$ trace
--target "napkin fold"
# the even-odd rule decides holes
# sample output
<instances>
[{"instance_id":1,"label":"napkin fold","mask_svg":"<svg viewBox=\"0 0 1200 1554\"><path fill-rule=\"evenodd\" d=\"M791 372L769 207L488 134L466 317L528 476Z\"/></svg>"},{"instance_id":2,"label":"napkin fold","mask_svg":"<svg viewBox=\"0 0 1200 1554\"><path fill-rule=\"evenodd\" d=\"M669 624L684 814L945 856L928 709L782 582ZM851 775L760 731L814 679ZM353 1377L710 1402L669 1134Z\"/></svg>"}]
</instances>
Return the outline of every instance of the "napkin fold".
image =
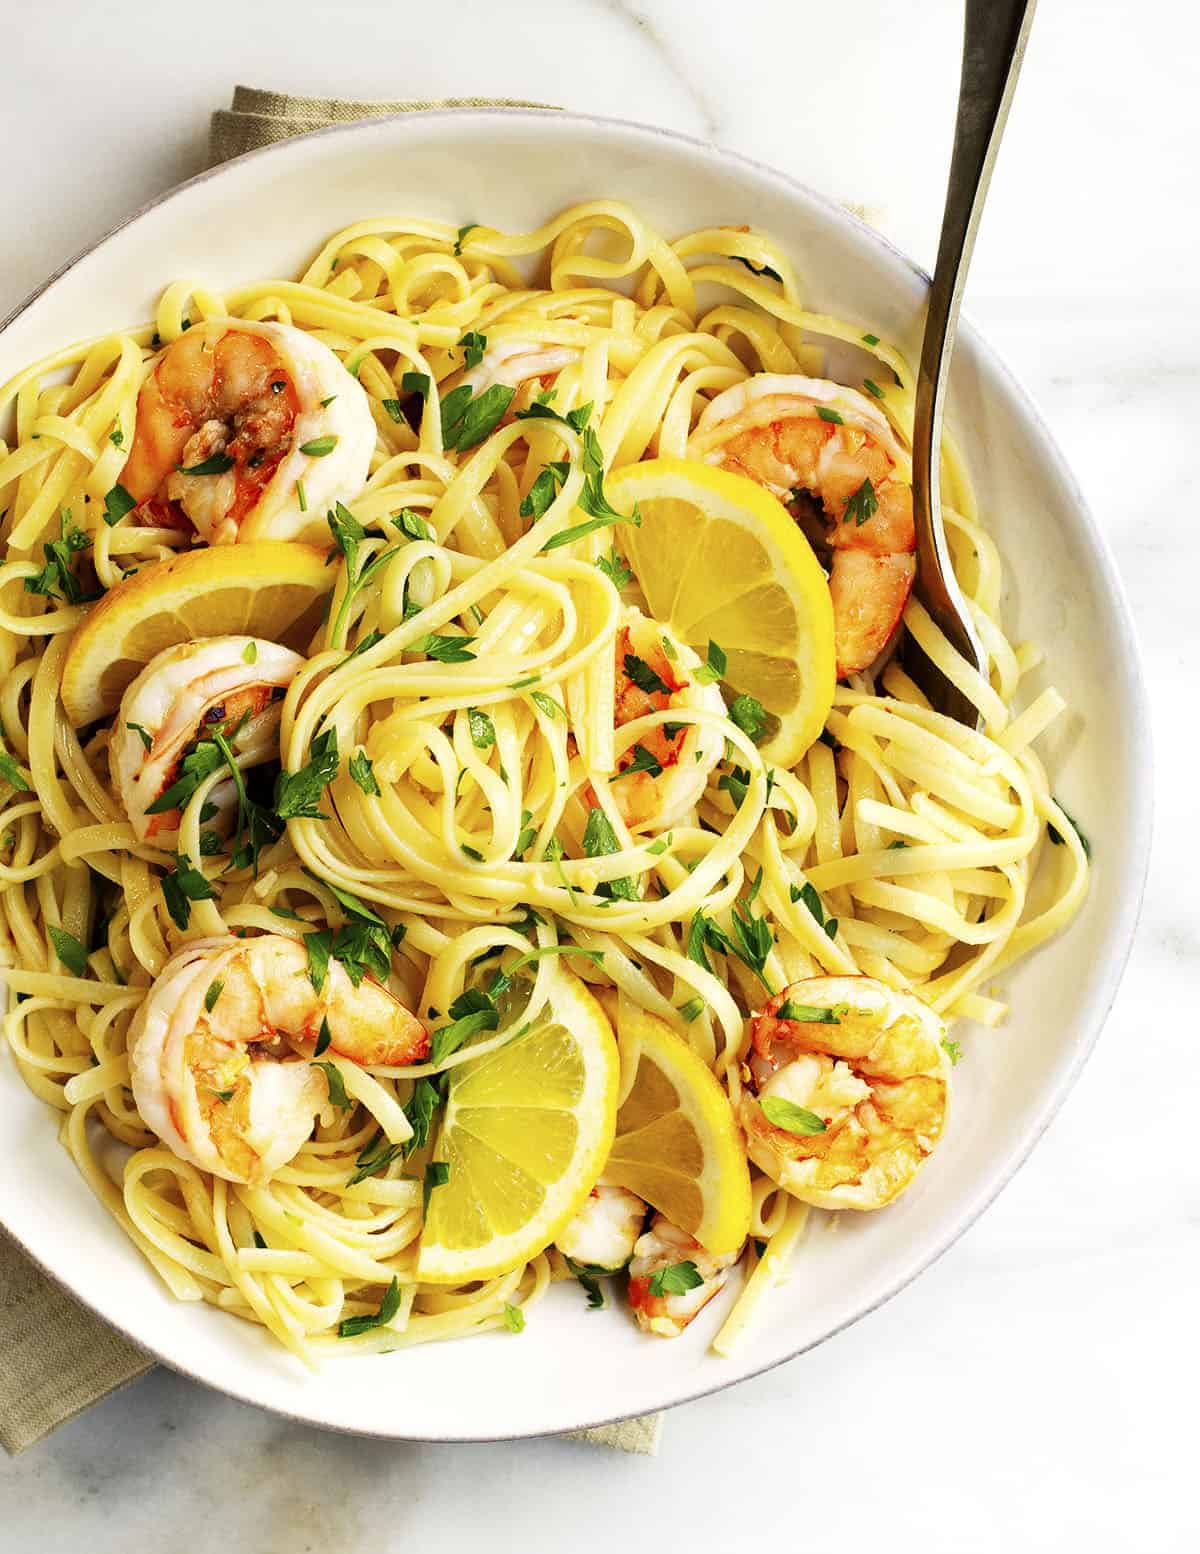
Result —
<instances>
[{"instance_id":1,"label":"napkin fold","mask_svg":"<svg viewBox=\"0 0 1200 1554\"><path fill-rule=\"evenodd\" d=\"M148 1372L154 1365L144 1352L81 1305L59 1285L41 1273L11 1238L0 1231L0 1443L10 1455L20 1452L96 1402ZM294 96L237 85L230 110L217 110L211 117L210 165L309 131L333 125L423 109L478 106L544 108L549 105L518 100L471 97L422 102L409 100L364 102ZM657 1413L569 1433L567 1437L648 1456L657 1453L663 1416Z\"/></svg>"}]
</instances>

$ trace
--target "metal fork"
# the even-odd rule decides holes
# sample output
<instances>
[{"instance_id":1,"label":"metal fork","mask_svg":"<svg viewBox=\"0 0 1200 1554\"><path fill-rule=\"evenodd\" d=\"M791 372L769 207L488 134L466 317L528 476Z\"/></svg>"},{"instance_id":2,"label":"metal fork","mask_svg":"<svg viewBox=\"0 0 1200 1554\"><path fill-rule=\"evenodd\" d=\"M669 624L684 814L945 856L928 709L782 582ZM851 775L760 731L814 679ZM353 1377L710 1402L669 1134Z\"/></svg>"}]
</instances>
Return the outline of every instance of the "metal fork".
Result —
<instances>
[{"instance_id":1,"label":"metal fork","mask_svg":"<svg viewBox=\"0 0 1200 1554\"><path fill-rule=\"evenodd\" d=\"M985 673L986 660L952 569L941 515L940 448L946 385L962 295L987 190L1023 58L1037 0L966 0L962 65L955 134L937 260L931 285L915 402L913 449L913 502L916 537L916 595L952 646L975 668ZM974 704L944 676L908 633L899 650L904 667L936 709L975 729L980 717Z\"/></svg>"}]
</instances>

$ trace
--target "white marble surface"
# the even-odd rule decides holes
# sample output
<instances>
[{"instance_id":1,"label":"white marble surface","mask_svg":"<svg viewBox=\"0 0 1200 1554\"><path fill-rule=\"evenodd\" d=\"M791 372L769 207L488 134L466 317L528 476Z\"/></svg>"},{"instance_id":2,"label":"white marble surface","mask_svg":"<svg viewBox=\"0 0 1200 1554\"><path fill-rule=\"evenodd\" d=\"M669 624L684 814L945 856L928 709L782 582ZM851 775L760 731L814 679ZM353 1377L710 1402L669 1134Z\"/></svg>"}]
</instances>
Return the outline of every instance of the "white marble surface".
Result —
<instances>
[{"instance_id":1,"label":"white marble surface","mask_svg":"<svg viewBox=\"0 0 1200 1554\"><path fill-rule=\"evenodd\" d=\"M748 1549L764 1542L929 1552L1185 1550L1198 1546L1200 1509L1194 1486L1200 1203L1196 1157L1194 1034L1200 910L1193 790L1197 746L1188 658L1199 646L1194 567L1200 566L1192 463L1200 410L1196 293L1199 11L1187 0L1044 0L976 258L967 307L1038 397L1116 550L1139 620L1157 717L1158 841L1139 943L1108 1028L1076 1092L1026 1167L984 1219L916 1286L824 1348L754 1382L672 1413L655 1462L556 1441L460 1448L406 1446L333 1437L270 1417L158 1372L0 1469L0 1548L65 1547L99 1554L170 1543L190 1551L347 1551L490 1545L591 1554L620 1543ZM513 95L666 124L758 156L867 211L900 244L926 260L935 242L956 86L960 3L802 0L450 0L422 8L402 0L343 0L309 17L297 0L210 0L198 10L146 0L0 0L0 91L13 127L1 191L0 314L84 241L203 162L208 116L237 80L299 92L370 96Z\"/></svg>"}]
</instances>

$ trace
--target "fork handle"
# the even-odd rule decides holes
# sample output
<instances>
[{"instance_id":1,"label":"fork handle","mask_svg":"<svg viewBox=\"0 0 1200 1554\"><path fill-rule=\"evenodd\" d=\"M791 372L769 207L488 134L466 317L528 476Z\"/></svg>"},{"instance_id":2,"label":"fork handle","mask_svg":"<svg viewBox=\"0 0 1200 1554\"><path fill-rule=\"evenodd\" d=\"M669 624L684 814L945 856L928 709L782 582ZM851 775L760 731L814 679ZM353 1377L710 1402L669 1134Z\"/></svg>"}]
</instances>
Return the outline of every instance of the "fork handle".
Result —
<instances>
[{"instance_id":1,"label":"fork handle","mask_svg":"<svg viewBox=\"0 0 1200 1554\"><path fill-rule=\"evenodd\" d=\"M915 401L913 449L913 493L917 548L917 590L934 620L960 653L980 669L985 661L958 595L940 518L940 448L946 384L961 300L979 220L1035 10L1036 0L966 0L961 79L955 133L939 247L931 288Z\"/></svg>"}]
</instances>

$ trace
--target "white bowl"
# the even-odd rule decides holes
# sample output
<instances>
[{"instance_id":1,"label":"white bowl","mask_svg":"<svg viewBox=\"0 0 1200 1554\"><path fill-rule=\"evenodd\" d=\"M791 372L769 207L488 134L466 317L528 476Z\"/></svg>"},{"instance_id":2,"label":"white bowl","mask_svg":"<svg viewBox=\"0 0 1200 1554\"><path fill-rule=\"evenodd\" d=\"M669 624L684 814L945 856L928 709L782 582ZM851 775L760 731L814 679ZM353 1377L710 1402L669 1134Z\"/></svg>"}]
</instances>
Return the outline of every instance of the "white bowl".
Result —
<instances>
[{"instance_id":1,"label":"white bowl","mask_svg":"<svg viewBox=\"0 0 1200 1554\"><path fill-rule=\"evenodd\" d=\"M1072 713L1045 752L1059 793L1096 841L1093 890L1071 930L1004 978L1013 1012L1000 1032L966 1032L952 1123L933 1166L897 1206L875 1216L844 1216L837 1236L814 1235L735 1360L715 1359L706 1347L727 1301L719 1300L675 1343L643 1338L621 1312L589 1313L576 1285L552 1290L519 1341L505 1335L335 1363L310 1376L256 1328L170 1296L89 1191L56 1141L56 1120L0 1058L0 1126L9 1165L0 1176L0 1221L49 1274L160 1360L233 1396L328 1427L398 1438L474 1440L555 1432L663 1407L715 1390L803 1352L886 1300L943 1252L991 1201L1029 1152L1079 1073L1110 1006L1132 940L1148 853L1151 800L1146 703L1131 620L1109 552L1031 400L968 324L963 327L954 363L951 421L966 448L983 509L1008 565L1007 626L1047 647L1050 675L1069 700ZM403 214L530 229L571 202L603 196L630 200L669 236L712 223L749 223L768 230L791 251L815 308L841 313L917 355L927 278L862 223L779 173L704 144L653 128L563 113L467 110L423 113L330 130L272 147L199 177L146 208L70 265L16 312L0 335L0 378L73 340L149 317L162 284L186 276L218 288L265 276L293 274L331 231L369 216Z\"/></svg>"}]
</instances>

